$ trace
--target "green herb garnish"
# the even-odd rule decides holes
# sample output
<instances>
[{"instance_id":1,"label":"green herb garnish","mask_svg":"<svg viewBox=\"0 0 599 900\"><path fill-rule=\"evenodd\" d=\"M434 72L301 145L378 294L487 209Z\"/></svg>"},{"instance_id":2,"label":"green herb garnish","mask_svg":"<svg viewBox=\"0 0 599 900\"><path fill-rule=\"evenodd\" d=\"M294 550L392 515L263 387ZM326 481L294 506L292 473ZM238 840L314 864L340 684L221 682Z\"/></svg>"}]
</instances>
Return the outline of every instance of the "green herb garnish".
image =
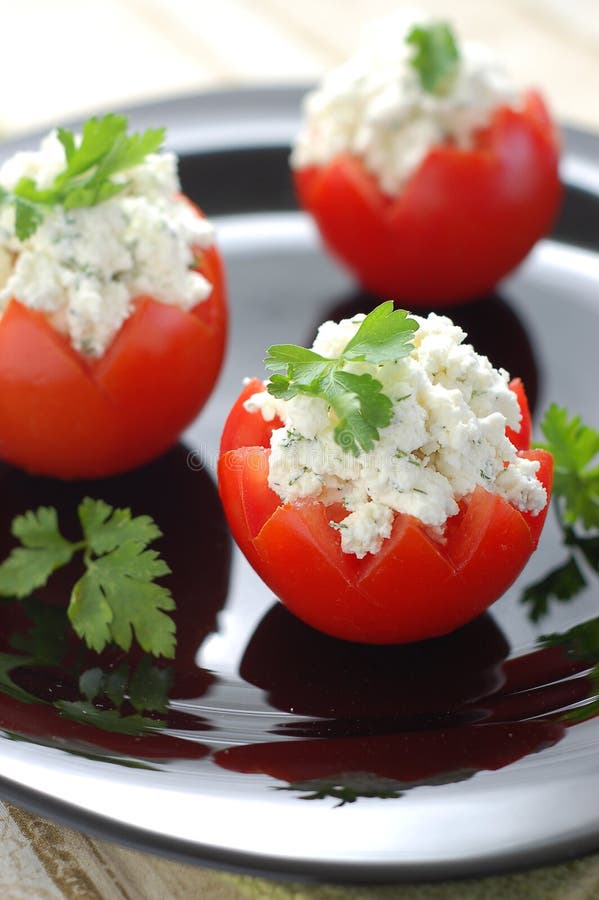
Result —
<instances>
[{"instance_id":1,"label":"green herb garnish","mask_svg":"<svg viewBox=\"0 0 599 900\"><path fill-rule=\"evenodd\" d=\"M83 125L81 139L78 144L73 131L58 128L57 136L65 151L65 166L48 188L39 188L32 178L22 177L11 192L0 188L0 203L13 203L15 210L15 232L20 241L33 235L42 222L46 208L60 205L65 209L95 206L113 197L126 187L127 181L114 181L113 176L141 164L149 153L158 152L164 141L165 129L149 129L142 133L127 134L128 120L123 115L109 114L99 118L91 118Z\"/></svg>"},{"instance_id":2,"label":"green herb garnish","mask_svg":"<svg viewBox=\"0 0 599 900\"><path fill-rule=\"evenodd\" d=\"M547 442L535 445L551 452L554 459L553 504L563 534L563 543L570 552L564 562L539 581L527 587L522 596L522 602L528 606L530 619L537 621L547 613L550 601L568 602L582 592L588 584L584 574L585 563L599 573L599 536L580 533L580 526L586 531L599 528L599 466L592 465L599 453L599 432L581 421L579 416L570 417L566 409L553 404L548 408L540 427Z\"/></svg>"},{"instance_id":3,"label":"green herb garnish","mask_svg":"<svg viewBox=\"0 0 599 900\"><path fill-rule=\"evenodd\" d=\"M459 67L460 55L454 33L448 24L441 22L436 22L429 25L417 25L412 28L406 38L407 43L415 47L415 51L410 63L418 74L423 88L426 92L437 95L444 95L449 91L457 75Z\"/></svg>"},{"instance_id":4,"label":"green herb garnish","mask_svg":"<svg viewBox=\"0 0 599 900\"><path fill-rule=\"evenodd\" d=\"M599 432L581 421L579 415L569 419L567 410L552 403L547 411L541 425L541 429L546 439L546 443L535 445L548 450L553 454L555 468L553 490L554 498L558 501L560 514L566 524L571 525L579 521L586 529L599 528L599 465L591 465L599 454Z\"/></svg>"},{"instance_id":5,"label":"green herb garnish","mask_svg":"<svg viewBox=\"0 0 599 900\"><path fill-rule=\"evenodd\" d=\"M171 571L156 551L147 549L148 545L162 534L150 516L132 517L130 509L115 509L103 501L85 498L77 508L84 539L70 542L60 534L56 509L43 507L16 517L12 524L12 533L21 543L0 566L0 595L19 598L28 597L35 589L45 585L52 573L70 562L76 553L82 551L85 572L76 582L71 593L68 616L77 634L93 650L100 652L111 642L126 650L130 649L134 633L138 642L145 651L156 656L173 657L175 649L175 623L165 612L173 610L175 605L169 589L154 581Z\"/></svg>"},{"instance_id":6,"label":"green herb garnish","mask_svg":"<svg viewBox=\"0 0 599 900\"><path fill-rule=\"evenodd\" d=\"M265 364L268 371L281 374L272 374L267 391L277 398L290 399L299 394L315 397L325 400L337 418L334 435L337 444L357 457L363 451L370 451L379 437L379 429L388 425L392 417L393 403L382 391L382 384L369 374L355 374L343 369L347 363L363 361L375 365L398 360L408 355L413 348L411 340L418 327L405 310L394 310L392 301L388 301L379 305L363 320L357 332L347 344L338 358L326 358L309 349L293 345L274 345L269 348Z\"/></svg>"}]
</instances>

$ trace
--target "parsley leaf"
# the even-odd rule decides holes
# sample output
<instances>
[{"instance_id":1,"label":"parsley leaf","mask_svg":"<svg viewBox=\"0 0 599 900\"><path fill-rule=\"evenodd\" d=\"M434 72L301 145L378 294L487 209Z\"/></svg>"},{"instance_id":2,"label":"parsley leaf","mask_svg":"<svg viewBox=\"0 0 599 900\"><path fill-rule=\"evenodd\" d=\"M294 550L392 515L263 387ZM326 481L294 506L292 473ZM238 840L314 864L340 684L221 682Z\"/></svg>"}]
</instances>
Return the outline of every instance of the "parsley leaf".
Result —
<instances>
[{"instance_id":1,"label":"parsley leaf","mask_svg":"<svg viewBox=\"0 0 599 900\"><path fill-rule=\"evenodd\" d=\"M330 385L324 399L328 399L338 419L334 434L337 443L357 456L361 450L370 451L379 436L378 429L388 425L392 417L392 402L382 391L382 384L368 374L356 375L348 372L336 371L330 379Z\"/></svg>"},{"instance_id":2,"label":"parsley leaf","mask_svg":"<svg viewBox=\"0 0 599 900\"><path fill-rule=\"evenodd\" d=\"M569 419L567 409L551 404L540 426L547 442L539 445L553 453L555 467L553 489L554 497L558 500L565 523L571 525L579 520L586 529L599 528L599 465L590 466L599 453L599 432L583 423L578 415Z\"/></svg>"},{"instance_id":3,"label":"parsley leaf","mask_svg":"<svg viewBox=\"0 0 599 900\"><path fill-rule=\"evenodd\" d=\"M101 652L108 643L113 642L128 651L134 636L145 651L154 655L172 657L175 649L175 623L166 613L176 608L169 589L154 580L170 573L170 569L156 551L147 549L147 545L162 534L150 516L132 516L130 509L114 509L103 501L85 498L77 508L84 538L73 544L60 534L56 509L43 507L14 518L12 532L22 542L0 566L0 596L26 597L36 588L43 586L54 571L70 562L76 551L84 550L85 572L74 585L67 614L77 634L96 652Z\"/></svg>"},{"instance_id":4,"label":"parsley leaf","mask_svg":"<svg viewBox=\"0 0 599 900\"><path fill-rule=\"evenodd\" d=\"M11 529L14 536L20 540L23 546L14 549L9 556L0 566L0 595L22 598L31 594L33 590L44 585L52 573L69 562L78 547L67 540L59 533L56 509L41 506L37 511L29 511L13 520Z\"/></svg>"},{"instance_id":5,"label":"parsley leaf","mask_svg":"<svg viewBox=\"0 0 599 900\"><path fill-rule=\"evenodd\" d=\"M344 370L345 363L363 361L375 365L404 358L413 348L411 341L418 326L405 310L394 310L392 301L379 304L365 319L338 358L326 358L311 350L293 345L273 345L268 350L264 365L272 373L267 390L275 397L288 400L299 394L320 398L326 402L336 417L335 440L344 449L356 456L362 451L370 451L379 437L379 430L391 423L393 409L391 399L382 392L382 384L369 373L357 374Z\"/></svg>"},{"instance_id":6,"label":"parsley leaf","mask_svg":"<svg viewBox=\"0 0 599 900\"><path fill-rule=\"evenodd\" d=\"M14 202L15 208L15 230L19 240L25 240L33 235L43 221L43 214L36 205L20 197L16 197Z\"/></svg>"},{"instance_id":7,"label":"parsley leaf","mask_svg":"<svg viewBox=\"0 0 599 900\"><path fill-rule=\"evenodd\" d=\"M100 555L116 549L131 540L147 544L162 536L161 532L154 521L147 515L132 517L130 509L124 508L113 509L110 505L101 500L93 500L87 497L80 504L78 512L84 535L88 545L94 553Z\"/></svg>"},{"instance_id":8,"label":"parsley leaf","mask_svg":"<svg viewBox=\"0 0 599 900\"><path fill-rule=\"evenodd\" d=\"M406 39L407 43L414 47L415 51L410 63L418 74L424 90L431 94L442 95L448 93L458 73L460 56L456 40L452 30L449 25L443 22L435 22L428 25L418 25L412 28Z\"/></svg>"},{"instance_id":9,"label":"parsley leaf","mask_svg":"<svg viewBox=\"0 0 599 900\"><path fill-rule=\"evenodd\" d=\"M584 573L585 564L599 574L599 536L592 534L579 535L574 527L578 524L587 530L599 528L599 466L592 466L599 453L599 432L582 422L579 416L570 417L566 409L553 404L548 409L540 426L547 442L535 445L551 452L554 460L553 500L564 543L570 553L565 562L539 581L525 589L521 601L529 605L529 617L536 622L548 612L549 602L555 600L563 602L572 599L582 592L587 585Z\"/></svg>"},{"instance_id":10,"label":"parsley leaf","mask_svg":"<svg viewBox=\"0 0 599 900\"><path fill-rule=\"evenodd\" d=\"M127 134L128 119L121 115L109 114L99 118L93 117L84 123L80 140L68 129L58 129L57 136L65 151L65 168L57 174L49 187L40 189L32 178L22 177L11 192L0 188L0 203L13 203L15 210L15 231L19 241L31 237L43 221L44 207L61 206L66 209L95 206L106 201L126 188L127 182L122 179L114 182L113 176L141 164L148 155L161 149L165 136L165 129L149 129L142 133Z\"/></svg>"},{"instance_id":11,"label":"parsley leaf","mask_svg":"<svg viewBox=\"0 0 599 900\"><path fill-rule=\"evenodd\" d=\"M99 652L111 641L126 650L130 649L134 632L139 644L147 653L172 657L175 649L175 622L164 612L173 610L175 605L169 590L153 580L171 572L155 551L144 549L144 543L130 540L109 553L87 563L87 571L74 586L68 612L69 618L76 632L90 648Z\"/></svg>"},{"instance_id":12,"label":"parsley leaf","mask_svg":"<svg viewBox=\"0 0 599 900\"><path fill-rule=\"evenodd\" d=\"M394 310L392 301L388 301L379 305L363 320L357 332L343 350L343 358L349 360L363 360L377 364L389 361L394 361L408 355L413 348L411 341L418 326L414 320L409 318L408 312L402 309Z\"/></svg>"},{"instance_id":13,"label":"parsley leaf","mask_svg":"<svg viewBox=\"0 0 599 900\"><path fill-rule=\"evenodd\" d=\"M296 379L301 379L302 383L309 383L321 377L330 370L333 361L320 355L309 349L293 345L273 345L267 351L268 355L264 361L266 369L273 372L287 371L288 377Z\"/></svg>"}]
</instances>

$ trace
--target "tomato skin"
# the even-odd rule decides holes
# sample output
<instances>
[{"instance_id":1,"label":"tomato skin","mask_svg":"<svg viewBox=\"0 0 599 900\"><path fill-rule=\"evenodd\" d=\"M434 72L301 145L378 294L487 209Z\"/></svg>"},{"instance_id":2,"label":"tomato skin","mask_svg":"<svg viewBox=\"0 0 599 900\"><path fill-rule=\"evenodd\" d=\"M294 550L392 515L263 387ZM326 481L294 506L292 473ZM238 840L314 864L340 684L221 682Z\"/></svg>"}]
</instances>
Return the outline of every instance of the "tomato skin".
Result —
<instances>
[{"instance_id":1,"label":"tomato skin","mask_svg":"<svg viewBox=\"0 0 599 900\"><path fill-rule=\"evenodd\" d=\"M280 504L280 498L268 488L267 481L269 452L263 448L245 447L219 456L218 475L219 491L233 537L242 551L254 568L258 568L260 562L253 541L263 525ZM246 498L251 498L251 502L246 506Z\"/></svg>"},{"instance_id":2,"label":"tomato skin","mask_svg":"<svg viewBox=\"0 0 599 900\"><path fill-rule=\"evenodd\" d=\"M294 171L295 188L301 206L313 215L325 244L356 276L367 291L414 306L452 304L484 295L523 259L537 240L551 228L562 196L558 173L558 141L542 98L535 92L526 93L521 109L498 107L488 127L477 133L475 147L467 150L448 145L433 148L397 196L387 197L358 158L341 154L324 167L308 167Z\"/></svg>"},{"instance_id":3,"label":"tomato skin","mask_svg":"<svg viewBox=\"0 0 599 900\"><path fill-rule=\"evenodd\" d=\"M282 426L280 420L276 419L272 422L266 422L262 416L249 413L244 409L244 404L251 396L264 390L264 382L254 377L244 387L228 416L222 433L220 445L220 454L243 447L270 447L270 439L273 429Z\"/></svg>"},{"instance_id":4,"label":"tomato skin","mask_svg":"<svg viewBox=\"0 0 599 900\"><path fill-rule=\"evenodd\" d=\"M227 329L227 316L223 270L217 249L211 248L204 252L198 268L214 286L210 296L188 313L145 296L134 301L135 309L102 357L90 360L74 349L67 338L57 332L42 313L30 309L12 299L0 322L0 458L33 473L68 479L102 477L133 469L165 452L203 406L212 391L222 363Z\"/></svg>"},{"instance_id":5,"label":"tomato skin","mask_svg":"<svg viewBox=\"0 0 599 900\"><path fill-rule=\"evenodd\" d=\"M234 537L253 567L278 597L300 619L326 634L352 641L377 644L412 642L446 634L477 617L514 582L536 547L549 503L539 515L523 514L498 495L477 487L458 515L447 522L445 544L433 539L416 519L406 515L396 514L391 535L376 554L369 554L362 560L342 551L339 532L328 525L333 518L338 521L340 512L315 501L284 505L268 485L268 450L265 446L237 447L236 428L243 437L252 433L249 419L261 418L259 413L248 413L242 405L248 388L235 403L225 427L223 447L232 447L220 456L218 474L221 500ZM519 455L541 462L538 476L551 496L552 458L548 452L523 450ZM254 434L260 435L263 424L259 423Z\"/></svg>"}]
</instances>

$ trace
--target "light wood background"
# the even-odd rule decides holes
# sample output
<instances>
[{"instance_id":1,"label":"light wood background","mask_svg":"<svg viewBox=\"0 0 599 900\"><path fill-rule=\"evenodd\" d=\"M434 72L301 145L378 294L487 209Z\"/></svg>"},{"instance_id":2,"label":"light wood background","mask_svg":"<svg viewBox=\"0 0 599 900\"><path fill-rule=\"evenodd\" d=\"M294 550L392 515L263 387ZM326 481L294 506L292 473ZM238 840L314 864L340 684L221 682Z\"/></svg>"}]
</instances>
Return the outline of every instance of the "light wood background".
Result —
<instances>
[{"instance_id":1,"label":"light wood background","mask_svg":"<svg viewBox=\"0 0 599 900\"><path fill-rule=\"evenodd\" d=\"M399 5L393 0L100 0L0 0L2 44L0 59L0 131L10 133L57 122L70 116L138 101L240 83L306 82L314 79L327 68L341 60L354 45L364 23L373 16L389 12ZM521 83L543 85L561 119L599 129L599 0L428 0L423 5L433 13L452 19L469 36L496 46Z\"/></svg>"},{"instance_id":2,"label":"light wood background","mask_svg":"<svg viewBox=\"0 0 599 900\"><path fill-rule=\"evenodd\" d=\"M364 23L373 16L391 11L398 4L386 0L27 0L0 0L2 42L0 56L0 136L56 124L72 116L205 89L241 84L308 82L342 59L355 44ZM235 900L248 897L305 897L303 891L223 875L143 855L78 834L6 804L0 804L0 899L5 900L84 898L160 900L201 897L210 900ZM599 130L599 0L428 0L426 8L457 23L465 34L497 47L520 82L542 87L562 121ZM599 862L592 860L573 864L566 874L573 880L566 894L562 876L551 876L539 895L548 899L599 897ZM480 897L532 897L530 881L520 876L481 887ZM432 888L418 897L466 897L465 886ZM350 893L356 899L376 896L369 888ZM416 897L409 889L399 889L392 897ZM470 886L466 896L473 896L477 886Z\"/></svg>"}]
</instances>

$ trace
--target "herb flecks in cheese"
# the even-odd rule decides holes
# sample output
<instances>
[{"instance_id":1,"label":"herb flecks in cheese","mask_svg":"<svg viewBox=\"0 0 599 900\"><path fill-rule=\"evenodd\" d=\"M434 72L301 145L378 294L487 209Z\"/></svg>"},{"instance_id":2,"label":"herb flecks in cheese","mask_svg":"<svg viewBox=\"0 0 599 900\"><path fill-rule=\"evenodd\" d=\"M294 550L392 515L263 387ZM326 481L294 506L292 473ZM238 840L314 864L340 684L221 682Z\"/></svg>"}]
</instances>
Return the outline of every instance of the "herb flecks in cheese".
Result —
<instances>
[{"instance_id":1,"label":"herb flecks in cheese","mask_svg":"<svg viewBox=\"0 0 599 900\"><path fill-rule=\"evenodd\" d=\"M124 184L123 190L104 202L90 207L66 209L61 205L49 206L34 234L21 241L15 235L15 207L7 205L0 206L0 315L13 297L32 309L44 311L54 326L69 337L75 349L92 356L102 355L133 309L132 300L144 295L188 311L211 294L211 284L193 268L197 253L213 244L213 227L181 197L176 158L172 153L149 154L142 163L113 177ZM18 153L0 168L0 187L11 192L23 177L31 178L40 189L49 186L65 166L65 151L54 131L42 143L39 151Z\"/></svg>"},{"instance_id":2,"label":"herb flecks in cheese","mask_svg":"<svg viewBox=\"0 0 599 900\"><path fill-rule=\"evenodd\" d=\"M412 351L402 359L375 364L364 361L348 362L347 371L376 377L392 404L392 417L371 450L356 456L344 450L335 438L336 415L322 398L298 395L288 399L275 398L265 390L246 401L246 409L271 420L277 415L284 424L272 433L268 485L287 503L317 500L328 504L342 502L350 514L335 526L339 531L343 550L361 557L378 551L390 533L395 513L414 515L442 541L445 521L457 513L459 500L469 497L478 485L501 496L521 511L540 512L547 503L546 491L536 476L539 463L520 458L505 434L506 426L518 432L521 417L516 395L508 388L508 373L496 369L464 341L466 334L447 317L431 314L426 318L412 316L419 328L412 336ZM320 328L312 349L323 357L339 358L365 318L361 315L338 323L325 322Z\"/></svg>"},{"instance_id":3,"label":"herb flecks in cheese","mask_svg":"<svg viewBox=\"0 0 599 900\"><path fill-rule=\"evenodd\" d=\"M486 48L468 41L461 44L455 70L447 68L438 92L430 89L428 70L417 63L423 47L414 38L415 33L432 33L442 25L415 10L401 10L377 24L355 55L327 75L318 89L308 95L304 105L304 124L290 159L294 168L325 165L341 154L350 154L362 160L367 170L375 176L383 193L395 195L436 145L449 144L471 149L476 131L489 124L494 110L501 105L518 104L518 94L503 67Z\"/></svg>"}]
</instances>

